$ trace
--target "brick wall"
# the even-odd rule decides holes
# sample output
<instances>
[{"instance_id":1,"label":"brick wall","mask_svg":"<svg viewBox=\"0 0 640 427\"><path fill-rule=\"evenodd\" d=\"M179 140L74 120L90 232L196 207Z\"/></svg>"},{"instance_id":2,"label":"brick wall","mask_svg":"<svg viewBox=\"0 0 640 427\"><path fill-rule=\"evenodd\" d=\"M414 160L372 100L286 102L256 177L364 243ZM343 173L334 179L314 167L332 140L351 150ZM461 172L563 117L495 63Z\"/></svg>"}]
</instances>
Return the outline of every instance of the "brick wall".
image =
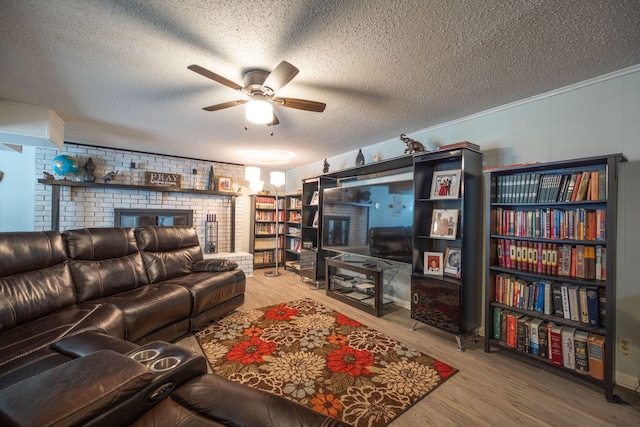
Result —
<instances>
[{"instance_id":1,"label":"brick wall","mask_svg":"<svg viewBox=\"0 0 640 427\"><path fill-rule=\"evenodd\" d=\"M90 227L110 227L114 225L114 208L139 209L190 209L194 211L193 224L197 231L201 245L205 244L205 223L207 214L216 214L219 225L219 252L230 252L231 223L230 218L230 198L226 196L159 192L122 189L71 187L61 187L60 208L60 230ZM150 154L65 143L64 150L45 148L38 148L36 154L36 179L43 178L42 171L52 173L52 161L55 156L63 154L77 158L81 168L77 175L68 179L81 180L85 172L82 167L89 158L95 163L96 182L103 182L104 173L114 170L119 171L112 182L122 184L144 185L144 171L166 172L182 174L182 188L206 189L209 171L212 165L216 177L224 176L232 178L234 191L238 189L238 183L244 183L242 165L227 164L162 155ZM37 183L34 207L34 230L38 231L51 229L51 187ZM236 197L236 221L235 234L236 250L242 250L243 197ZM136 169L129 168L132 162L136 163ZM198 173L192 174L194 168Z\"/></svg>"}]
</instances>

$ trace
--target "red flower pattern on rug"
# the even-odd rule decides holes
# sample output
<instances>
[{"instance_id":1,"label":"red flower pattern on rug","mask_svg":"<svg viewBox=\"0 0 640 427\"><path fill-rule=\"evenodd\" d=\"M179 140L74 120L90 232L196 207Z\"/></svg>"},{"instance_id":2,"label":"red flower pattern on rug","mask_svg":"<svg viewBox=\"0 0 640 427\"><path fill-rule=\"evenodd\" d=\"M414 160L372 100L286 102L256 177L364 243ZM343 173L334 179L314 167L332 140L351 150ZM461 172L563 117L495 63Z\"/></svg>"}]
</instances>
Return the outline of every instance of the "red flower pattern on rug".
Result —
<instances>
[{"instance_id":1,"label":"red flower pattern on rug","mask_svg":"<svg viewBox=\"0 0 640 427\"><path fill-rule=\"evenodd\" d=\"M243 312L235 312L197 332L196 336L214 372L237 382L288 398L312 409L355 426L381 427L386 425L457 372L455 368L420 352L310 299L304 299Z\"/></svg>"}]
</instances>

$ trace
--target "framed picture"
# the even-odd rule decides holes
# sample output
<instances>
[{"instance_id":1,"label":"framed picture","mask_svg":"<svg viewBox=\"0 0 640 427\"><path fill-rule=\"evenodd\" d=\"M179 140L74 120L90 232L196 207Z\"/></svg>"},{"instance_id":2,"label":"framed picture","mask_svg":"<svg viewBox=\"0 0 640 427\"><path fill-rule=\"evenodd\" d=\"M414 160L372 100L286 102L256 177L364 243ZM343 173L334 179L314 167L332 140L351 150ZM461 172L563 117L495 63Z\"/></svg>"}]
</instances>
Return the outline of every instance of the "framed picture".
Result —
<instances>
[{"instance_id":1,"label":"framed picture","mask_svg":"<svg viewBox=\"0 0 640 427\"><path fill-rule=\"evenodd\" d=\"M314 214L313 222L312 223L312 227L318 227L319 217L319 211L316 211Z\"/></svg>"},{"instance_id":2,"label":"framed picture","mask_svg":"<svg viewBox=\"0 0 640 427\"><path fill-rule=\"evenodd\" d=\"M226 191L231 192L232 190L232 181L230 177L225 177L221 176L219 177L218 178L218 191Z\"/></svg>"},{"instance_id":3,"label":"framed picture","mask_svg":"<svg viewBox=\"0 0 640 427\"><path fill-rule=\"evenodd\" d=\"M457 234L457 230L459 210L457 209L434 209L433 212L430 233L430 237L434 238L451 239L456 239Z\"/></svg>"},{"instance_id":4,"label":"framed picture","mask_svg":"<svg viewBox=\"0 0 640 427\"><path fill-rule=\"evenodd\" d=\"M448 247L445 254L444 263L444 275L460 278L461 276L461 248L452 247Z\"/></svg>"},{"instance_id":5,"label":"framed picture","mask_svg":"<svg viewBox=\"0 0 640 427\"><path fill-rule=\"evenodd\" d=\"M393 211L392 215L395 216L401 216L402 214L402 210L403 206L402 201L402 197L396 195L395 197L394 195Z\"/></svg>"},{"instance_id":6,"label":"framed picture","mask_svg":"<svg viewBox=\"0 0 640 427\"><path fill-rule=\"evenodd\" d=\"M461 170L436 171L434 172L432 182L430 197L432 199L451 199L458 198L459 194Z\"/></svg>"},{"instance_id":7,"label":"framed picture","mask_svg":"<svg viewBox=\"0 0 640 427\"><path fill-rule=\"evenodd\" d=\"M310 200L310 205L318 205L319 201L319 193L318 191L314 191Z\"/></svg>"},{"instance_id":8,"label":"framed picture","mask_svg":"<svg viewBox=\"0 0 640 427\"><path fill-rule=\"evenodd\" d=\"M303 241L302 244L302 248L305 249L313 249L313 242L311 241Z\"/></svg>"},{"instance_id":9,"label":"framed picture","mask_svg":"<svg viewBox=\"0 0 640 427\"><path fill-rule=\"evenodd\" d=\"M440 252L424 252L424 275L443 276L443 254Z\"/></svg>"}]
</instances>

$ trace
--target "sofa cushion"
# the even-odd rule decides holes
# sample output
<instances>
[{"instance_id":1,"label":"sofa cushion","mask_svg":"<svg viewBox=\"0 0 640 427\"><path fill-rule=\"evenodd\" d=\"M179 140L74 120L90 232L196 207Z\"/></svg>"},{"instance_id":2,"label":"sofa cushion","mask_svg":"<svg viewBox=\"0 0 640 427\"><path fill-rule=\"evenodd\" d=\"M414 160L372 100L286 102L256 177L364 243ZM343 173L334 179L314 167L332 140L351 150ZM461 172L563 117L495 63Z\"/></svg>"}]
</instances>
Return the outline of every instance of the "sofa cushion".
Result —
<instances>
[{"instance_id":1,"label":"sofa cushion","mask_svg":"<svg viewBox=\"0 0 640 427\"><path fill-rule=\"evenodd\" d=\"M155 283L191 273L194 263L203 259L202 253L195 228L189 227L174 227L142 226L135 230L138 246L141 252L144 265L150 283Z\"/></svg>"},{"instance_id":2,"label":"sofa cushion","mask_svg":"<svg viewBox=\"0 0 640 427\"><path fill-rule=\"evenodd\" d=\"M0 383L5 385L14 381L25 378L59 363L56 358L50 359L57 355L47 350L49 346L61 339L88 331L95 331L123 339L125 335L125 327L122 312L114 305L82 303L65 307L55 312L0 333Z\"/></svg>"},{"instance_id":3,"label":"sofa cushion","mask_svg":"<svg viewBox=\"0 0 640 427\"><path fill-rule=\"evenodd\" d=\"M76 302L75 292L66 260L63 241L59 233L51 232L19 232L14 233L0 233L0 332L45 315Z\"/></svg>"},{"instance_id":4,"label":"sofa cushion","mask_svg":"<svg viewBox=\"0 0 640 427\"><path fill-rule=\"evenodd\" d=\"M181 286L185 288L190 292L193 303L191 316L195 316L239 295L244 294L246 281L244 273L240 270L234 270L214 274L202 272L195 272L187 276L183 276L171 279L162 283L163 285L168 284Z\"/></svg>"},{"instance_id":5,"label":"sofa cushion","mask_svg":"<svg viewBox=\"0 0 640 427\"><path fill-rule=\"evenodd\" d=\"M91 302L112 304L122 310L126 329L126 340L135 341L156 330L188 318L192 310L192 299L190 294L183 286L164 284L151 284L129 291L94 300Z\"/></svg>"},{"instance_id":6,"label":"sofa cushion","mask_svg":"<svg viewBox=\"0 0 640 427\"><path fill-rule=\"evenodd\" d=\"M82 302L131 290L148 283L141 257L139 253L133 229L127 228L88 228L64 231L64 235L69 256L71 258L70 265L73 281L76 289L78 301Z\"/></svg>"}]
</instances>

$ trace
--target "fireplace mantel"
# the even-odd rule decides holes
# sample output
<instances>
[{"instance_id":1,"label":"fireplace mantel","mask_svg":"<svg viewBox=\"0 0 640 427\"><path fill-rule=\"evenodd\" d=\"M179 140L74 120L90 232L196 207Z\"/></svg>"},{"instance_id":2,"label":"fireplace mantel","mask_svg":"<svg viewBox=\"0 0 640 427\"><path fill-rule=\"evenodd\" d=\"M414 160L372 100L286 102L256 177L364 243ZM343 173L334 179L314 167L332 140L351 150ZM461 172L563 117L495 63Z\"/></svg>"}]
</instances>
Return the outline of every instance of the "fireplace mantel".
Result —
<instances>
[{"instance_id":1,"label":"fireplace mantel","mask_svg":"<svg viewBox=\"0 0 640 427\"><path fill-rule=\"evenodd\" d=\"M173 193L178 193L197 194L205 196L221 196L230 198L230 226L231 230L235 230L235 224L236 198L239 194L235 192L203 190L180 188L156 186L130 185L126 184L108 183L84 182L67 180L43 179L38 179L38 183L51 186L52 203L51 222L51 230L59 231L60 213L60 187L77 187L89 190L93 188L103 188L127 190ZM230 238L231 252L235 252L235 233L232 232Z\"/></svg>"}]
</instances>

